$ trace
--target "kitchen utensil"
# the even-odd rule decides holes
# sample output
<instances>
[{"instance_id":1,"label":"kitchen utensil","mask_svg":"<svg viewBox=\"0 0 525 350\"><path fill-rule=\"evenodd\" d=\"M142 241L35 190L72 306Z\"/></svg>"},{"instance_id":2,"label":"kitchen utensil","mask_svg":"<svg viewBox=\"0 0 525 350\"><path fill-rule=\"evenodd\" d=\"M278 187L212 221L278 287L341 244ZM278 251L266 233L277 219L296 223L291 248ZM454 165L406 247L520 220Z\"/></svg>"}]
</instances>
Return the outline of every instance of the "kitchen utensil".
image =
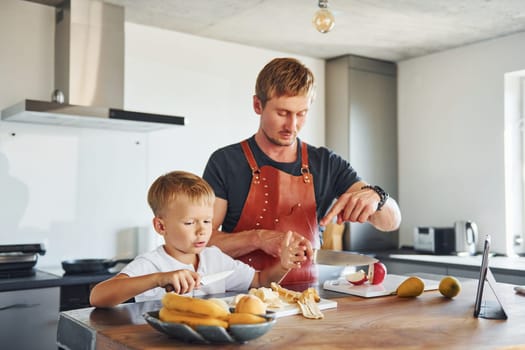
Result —
<instances>
[{"instance_id":1,"label":"kitchen utensil","mask_svg":"<svg viewBox=\"0 0 525 350\"><path fill-rule=\"evenodd\" d=\"M0 270L3 271L21 270L26 269L30 269L36 264L38 256L37 254L23 253L10 253L8 254L4 253L0 255Z\"/></svg>"},{"instance_id":2,"label":"kitchen utensil","mask_svg":"<svg viewBox=\"0 0 525 350\"><path fill-rule=\"evenodd\" d=\"M466 253L470 255L475 255L476 251L476 245L478 241L478 228L475 222L468 221L456 221L454 225L455 229L456 253Z\"/></svg>"},{"instance_id":3,"label":"kitchen utensil","mask_svg":"<svg viewBox=\"0 0 525 350\"><path fill-rule=\"evenodd\" d=\"M46 251L43 244L12 244L8 245L0 245L0 253L18 252L25 253L39 253L40 255L44 255Z\"/></svg>"},{"instance_id":4,"label":"kitchen utensil","mask_svg":"<svg viewBox=\"0 0 525 350\"><path fill-rule=\"evenodd\" d=\"M42 244L14 244L10 245L0 245L0 271L12 271L31 270L37 262L38 258L38 254L43 255L45 254L45 250Z\"/></svg>"},{"instance_id":5,"label":"kitchen utensil","mask_svg":"<svg viewBox=\"0 0 525 350\"><path fill-rule=\"evenodd\" d=\"M329 265L348 266L352 266L369 265L378 262L378 259L362 254L343 251L338 251L319 249L314 249L313 260L314 264Z\"/></svg>"},{"instance_id":6,"label":"kitchen utensil","mask_svg":"<svg viewBox=\"0 0 525 350\"><path fill-rule=\"evenodd\" d=\"M218 281L226 278L231 275L234 271L235 270L228 270L220 272L211 274L210 274L203 276L201 276L201 284L203 285L207 285Z\"/></svg>"},{"instance_id":7,"label":"kitchen utensil","mask_svg":"<svg viewBox=\"0 0 525 350\"><path fill-rule=\"evenodd\" d=\"M194 329L185 324L172 322L164 322L160 320L158 311L151 311L143 315L148 324L157 330L168 335L172 338L180 341L190 343L213 344L244 343L250 340L258 338L268 332L276 322L273 312L268 311L265 316L266 322L254 324L240 324L230 325L227 329L217 326L198 326Z\"/></svg>"},{"instance_id":8,"label":"kitchen utensil","mask_svg":"<svg viewBox=\"0 0 525 350\"><path fill-rule=\"evenodd\" d=\"M109 259L74 259L72 260L68 260L62 261L62 267L64 271L68 274L97 273L104 272L113 267L119 263L124 263L126 264L132 261L134 259L117 259L113 260Z\"/></svg>"}]
</instances>

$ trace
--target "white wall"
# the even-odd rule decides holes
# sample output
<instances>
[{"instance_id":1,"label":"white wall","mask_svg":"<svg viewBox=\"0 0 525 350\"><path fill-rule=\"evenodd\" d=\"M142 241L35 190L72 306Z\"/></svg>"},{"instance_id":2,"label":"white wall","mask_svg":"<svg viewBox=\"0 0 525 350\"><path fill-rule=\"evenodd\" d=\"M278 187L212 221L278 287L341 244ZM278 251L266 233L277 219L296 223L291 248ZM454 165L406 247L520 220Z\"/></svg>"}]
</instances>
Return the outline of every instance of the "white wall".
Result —
<instances>
[{"instance_id":1,"label":"white wall","mask_svg":"<svg viewBox=\"0 0 525 350\"><path fill-rule=\"evenodd\" d=\"M258 126L258 116L253 112L252 105L256 76L262 67L274 57L291 56L285 53L228 43L131 23L126 23L125 106L133 110L154 110L160 113L186 116L187 126L173 130L163 130L149 134L150 159L149 168L151 180L161 173L174 169L185 169L202 175L206 161L212 151L219 147L242 140L254 134ZM295 55L313 71L317 80L317 96L309 115L309 119L300 136L309 143L324 146L324 61Z\"/></svg>"},{"instance_id":2,"label":"white wall","mask_svg":"<svg viewBox=\"0 0 525 350\"><path fill-rule=\"evenodd\" d=\"M507 254L510 244L505 239L504 117L504 73L525 69L525 33L514 35L401 62L398 66L399 200L403 214L403 220L400 232L400 245L412 245L413 227L420 225L451 226L455 220L468 219L477 222L482 237L490 233L493 238L493 251Z\"/></svg>"},{"instance_id":3,"label":"white wall","mask_svg":"<svg viewBox=\"0 0 525 350\"><path fill-rule=\"evenodd\" d=\"M259 122L251 109L251 98L257 72L272 57L288 55L283 53L199 38L168 31L126 23L125 82L125 108L155 113L182 115L187 118L188 125L150 134L34 125L0 121L0 244L31 243L46 242L48 251L45 256L39 258L38 267L56 266L66 258L107 258L130 255L133 251L135 227L145 228L138 233L144 248L152 245L156 237L150 228L151 214L146 202L146 192L152 180L162 173L175 169L185 169L201 175L210 152L217 147L238 141L253 134ZM53 89L54 11L51 7L18 0L2 0L0 4L0 110L27 98L49 100ZM324 145L324 60L296 56L313 70L318 80L318 97L311 112L309 124L301 134L304 139L315 145Z\"/></svg>"}]
</instances>

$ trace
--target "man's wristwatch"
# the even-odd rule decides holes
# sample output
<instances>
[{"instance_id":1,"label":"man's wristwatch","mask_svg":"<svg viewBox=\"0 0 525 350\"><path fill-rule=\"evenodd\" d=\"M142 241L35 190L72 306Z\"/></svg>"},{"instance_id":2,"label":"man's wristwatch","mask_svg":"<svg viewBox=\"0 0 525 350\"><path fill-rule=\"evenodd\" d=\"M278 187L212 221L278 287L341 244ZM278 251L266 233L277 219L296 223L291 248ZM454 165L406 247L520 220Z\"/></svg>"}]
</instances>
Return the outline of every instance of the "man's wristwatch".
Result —
<instances>
[{"instance_id":1,"label":"man's wristwatch","mask_svg":"<svg viewBox=\"0 0 525 350\"><path fill-rule=\"evenodd\" d=\"M382 210L381 209L384 205L389 197L389 194L384 190L380 187L376 185L372 186L373 185L366 185L360 188L363 190L364 189L371 189L375 191L380 197L380 201L379 202L376 210L378 211Z\"/></svg>"}]
</instances>

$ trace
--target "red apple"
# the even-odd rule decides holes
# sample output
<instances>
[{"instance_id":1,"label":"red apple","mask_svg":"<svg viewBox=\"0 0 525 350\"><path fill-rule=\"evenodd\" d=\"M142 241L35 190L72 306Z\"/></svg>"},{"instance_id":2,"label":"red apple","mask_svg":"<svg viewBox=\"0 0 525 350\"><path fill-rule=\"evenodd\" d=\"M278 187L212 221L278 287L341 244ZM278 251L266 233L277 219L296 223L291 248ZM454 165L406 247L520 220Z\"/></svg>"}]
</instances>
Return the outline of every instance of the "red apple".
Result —
<instances>
[{"instance_id":1,"label":"red apple","mask_svg":"<svg viewBox=\"0 0 525 350\"><path fill-rule=\"evenodd\" d=\"M383 282L387 274L387 270L386 266L382 263L381 262L377 262L369 266L368 273L368 282L374 285L379 284Z\"/></svg>"},{"instance_id":2,"label":"red apple","mask_svg":"<svg viewBox=\"0 0 525 350\"><path fill-rule=\"evenodd\" d=\"M355 285L360 285L364 283L369 279L363 270L359 270L359 271L346 275L346 280Z\"/></svg>"}]
</instances>

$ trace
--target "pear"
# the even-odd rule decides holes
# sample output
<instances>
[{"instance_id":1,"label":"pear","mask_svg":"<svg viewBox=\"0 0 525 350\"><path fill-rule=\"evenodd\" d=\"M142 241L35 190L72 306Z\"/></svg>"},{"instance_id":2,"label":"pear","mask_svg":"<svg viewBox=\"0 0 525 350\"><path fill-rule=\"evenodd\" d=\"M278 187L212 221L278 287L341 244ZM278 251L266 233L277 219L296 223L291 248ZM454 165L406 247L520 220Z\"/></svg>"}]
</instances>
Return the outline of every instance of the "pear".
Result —
<instances>
[{"instance_id":1,"label":"pear","mask_svg":"<svg viewBox=\"0 0 525 350\"><path fill-rule=\"evenodd\" d=\"M422 294L425 288L424 283L422 279L416 276L411 276L406 279L400 284L396 290L396 294L400 297L416 297Z\"/></svg>"}]
</instances>

